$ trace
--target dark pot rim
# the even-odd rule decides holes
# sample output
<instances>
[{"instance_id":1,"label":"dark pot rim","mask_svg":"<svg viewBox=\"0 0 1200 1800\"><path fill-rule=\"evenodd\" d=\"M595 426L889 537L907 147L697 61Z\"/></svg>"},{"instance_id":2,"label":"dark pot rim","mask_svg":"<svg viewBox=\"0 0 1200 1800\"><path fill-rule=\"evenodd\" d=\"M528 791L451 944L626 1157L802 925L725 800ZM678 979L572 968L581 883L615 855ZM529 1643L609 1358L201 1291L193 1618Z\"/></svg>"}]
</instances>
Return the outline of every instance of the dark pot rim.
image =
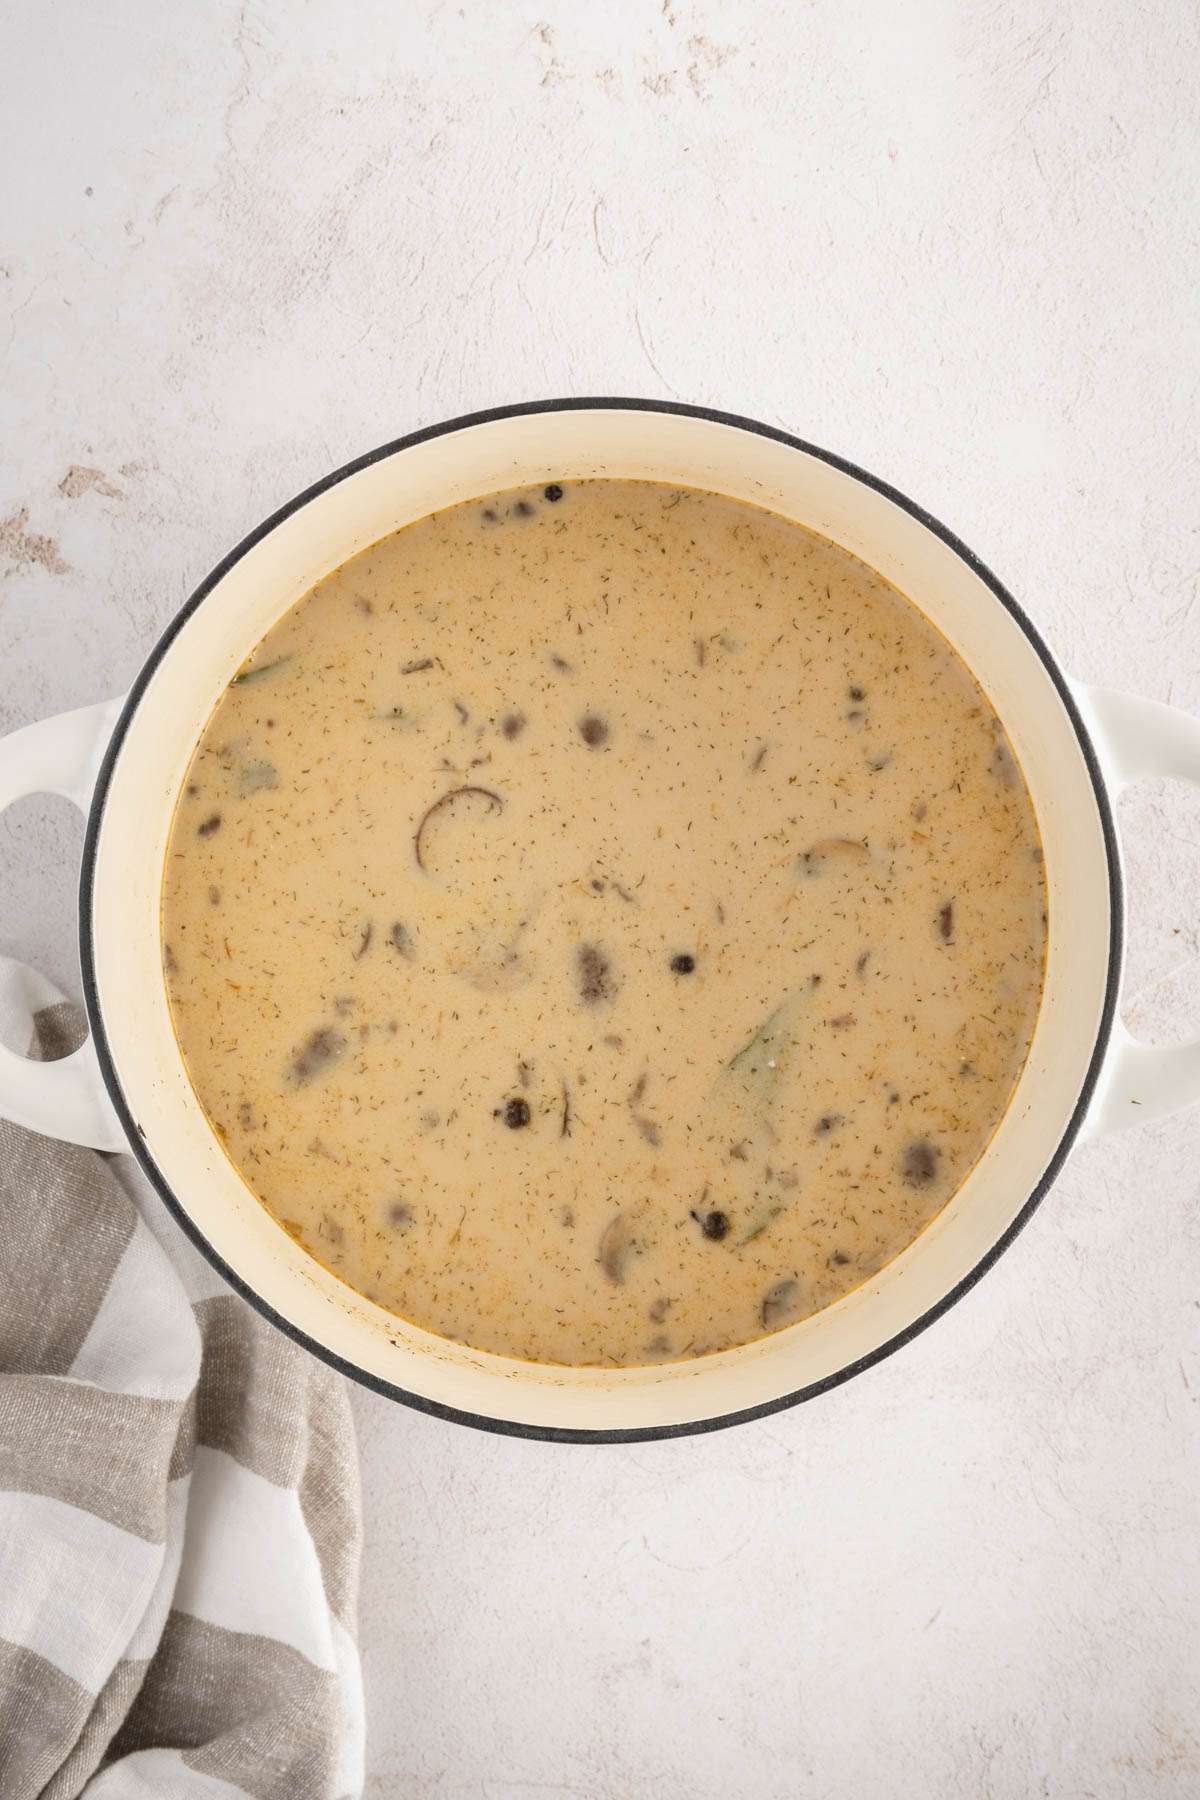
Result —
<instances>
[{"instance_id":1,"label":"dark pot rim","mask_svg":"<svg viewBox=\"0 0 1200 1800\"><path fill-rule=\"evenodd\" d=\"M734 414L678 402L608 396L567 398L513 404L465 415L401 436L349 462L300 493L251 531L202 581L162 633L131 687L103 759L87 821L80 879L79 943L84 999L104 1084L136 1159L177 1223L225 1281L275 1327L339 1372L383 1396L435 1417L507 1436L551 1442L618 1444L696 1435L763 1418L823 1395L905 1347L967 1294L1015 1240L1053 1184L1079 1132L1094 1093L1112 1032L1123 952L1123 887L1114 821L1098 759L1064 673L1025 612L999 580L956 535L900 491L846 459L777 428ZM1090 777L1107 855L1110 933L1104 1000L1094 1045L1080 1095L1042 1177L1004 1233L954 1287L904 1330L848 1366L779 1398L713 1417L677 1424L619 1429L592 1429L539 1426L472 1413L425 1398L347 1362L276 1312L209 1244L157 1166L122 1091L104 1026L92 951L93 885L98 843L113 772L130 723L150 681L178 632L226 573L280 523L333 486L384 458L438 437L483 424L534 414L580 410L624 410L678 415L733 427L789 446L830 465L890 500L941 540L978 576L1018 625L1040 659L1068 714Z\"/></svg>"}]
</instances>

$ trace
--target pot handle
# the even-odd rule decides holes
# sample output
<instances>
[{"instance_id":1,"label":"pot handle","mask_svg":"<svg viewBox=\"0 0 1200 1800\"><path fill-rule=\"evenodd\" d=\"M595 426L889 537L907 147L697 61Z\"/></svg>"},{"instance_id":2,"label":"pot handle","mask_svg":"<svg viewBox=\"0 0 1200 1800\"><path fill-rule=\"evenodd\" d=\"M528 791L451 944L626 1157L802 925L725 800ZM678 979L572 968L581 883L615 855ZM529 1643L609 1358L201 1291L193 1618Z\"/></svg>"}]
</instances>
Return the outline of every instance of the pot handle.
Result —
<instances>
[{"instance_id":1,"label":"pot handle","mask_svg":"<svg viewBox=\"0 0 1200 1800\"><path fill-rule=\"evenodd\" d=\"M1107 689L1077 687L1076 694L1110 788L1117 791L1146 778L1178 778L1200 787L1200 719L1166 704ZM1116 1017L1101 1089L1088 1115L1083 1136L1096 1137L1169 1114L1200 1100L1200 1038L1180 1045L1153 1046L1136 1039Z\"/></svg>"},{"instance_id":2,"label":"pot handle","mask_svg":"<svg viewBox=\"0 0 1200 1800\"><path fill-rule=\"evenodd\" d=\"M0 1045L0 1117L55 1139L108 1151L125 1150L127 1142L107 1094L91 1038L78 1049L60 1060L39 1063ZM104 754L123 702L116 700L78 709L25 726L0 740L0 812L21 798L40 793L54 793L71 801L86 815ZM45 984L29 971L31 990L40 992Z\"/></svg>"}]
</instances>

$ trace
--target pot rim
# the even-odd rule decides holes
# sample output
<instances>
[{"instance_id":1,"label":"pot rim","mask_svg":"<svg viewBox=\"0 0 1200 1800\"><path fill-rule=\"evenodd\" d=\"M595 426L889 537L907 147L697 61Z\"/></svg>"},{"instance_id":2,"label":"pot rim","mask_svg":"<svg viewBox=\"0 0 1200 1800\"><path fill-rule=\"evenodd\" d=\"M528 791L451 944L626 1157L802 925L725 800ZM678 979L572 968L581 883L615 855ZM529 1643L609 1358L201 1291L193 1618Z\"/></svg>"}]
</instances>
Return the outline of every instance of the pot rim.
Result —
<instances>
[{"instance_id":1,"label":"pot rim","mask_svg":"<svg viewBox=\"0 0 1200 1800\"><path fill-rule=\"evenodd\" d=\"M603 396L520 402L467 414L405 434L349 461L298 494L249 532L205 577L168 624L133 681L104 754L86 824L79 888L79 950L84 1003L104 1085L139 1165L181 1229L235 1292L285 1335L343 1375L385 1397L423 1413L504 1436L554 1442L618 1444L698 1435L763 1418L821 1396L885 1359L917 1337L974 1287L1024 1228L1057 1177L1088 1112L1107 1053L1117 1005L1124 946L1123 880L1114 820L1099 760L1065 675L1026 612L987 566L946 526L896 488L847 459L785 431L741 415L687 403L644 398ZM534 414L589 410L652 412L700 419L771 439L828 464L900 507L953 551L984 584L1021 629L1040 660L1065 709L1082 752L1098 812L1108 871L1109 945L1103 1003L1093 1048L1078 1099L1039 1181L1009 1226L971 1269L927 1311L887 1341L841 1369L784 1395L743 1409L684 1423L607 1429L540 1426L478 1414L426 1398L350 1363L275 1311L208 1242L158 1168L122 1091L104 1025L92 947L92 894L98 844L111 780L129 725L156 670L179 631L231 568L288 517L334 486L379 461L430 440L476 426Z\"/></svg>"}]
</instances>

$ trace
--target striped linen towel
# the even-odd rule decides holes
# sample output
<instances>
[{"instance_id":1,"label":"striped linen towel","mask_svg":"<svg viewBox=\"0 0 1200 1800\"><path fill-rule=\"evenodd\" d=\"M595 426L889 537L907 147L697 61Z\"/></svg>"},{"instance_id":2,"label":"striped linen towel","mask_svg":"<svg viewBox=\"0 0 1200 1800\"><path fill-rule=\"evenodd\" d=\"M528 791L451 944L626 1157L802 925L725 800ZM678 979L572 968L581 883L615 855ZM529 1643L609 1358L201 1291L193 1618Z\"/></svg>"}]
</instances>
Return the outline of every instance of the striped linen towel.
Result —
<instances>
[{"instance_id":1,"label":"striped linen towel","mask_svg":"<svg viewBox=\"0 0 1200 1800\"><path fill-rule=\"evenodd\" d=\"M129 1159L104 1157L0 1122L0 1791L3 1800L310 1800L361 1794L363 1749L361 1679L354 1633L360 1530L355 1444L344 1382L258 1318L191 1249ZM0 957L0 1039L54 1057L79 1041L78 1015L29 970Z\"/></svg>"}]
</instances>

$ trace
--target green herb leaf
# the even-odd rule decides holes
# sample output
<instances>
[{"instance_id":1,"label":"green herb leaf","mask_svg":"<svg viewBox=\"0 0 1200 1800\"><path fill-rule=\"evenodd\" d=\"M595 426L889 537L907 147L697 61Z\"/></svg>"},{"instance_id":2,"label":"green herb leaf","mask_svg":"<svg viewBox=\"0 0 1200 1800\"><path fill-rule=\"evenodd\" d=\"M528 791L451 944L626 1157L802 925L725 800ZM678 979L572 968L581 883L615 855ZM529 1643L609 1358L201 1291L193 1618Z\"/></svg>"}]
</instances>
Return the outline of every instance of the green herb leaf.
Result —
<instances>
[{"instance_id":1,"label":"green herb leaf","mask_svg":"<svg viewBox=\"0 0 1200 1800\"><path fill-rule=\"evenodd\" d=\"M286 654L267 663L251 667L244 667L233 677L230 686L242 685L262 679L277 672L293 660L291 654Z\"/></svg>"},{"instance_id":2,"label":"green herb leaf","mask_svg":"<svg viewBox=\"0 0 1200 1800\"><path fill-rule=\"evenodd\" d=\"M785 1006L781 1004L767 1018L747 1042L725 1065L729 1073L755 1073L760 1064L764 1066L771 1060L774 1047L783 1048L777 1027Z\"/></svg>"},{"instance_id":3,"label":"green herb leaf","mask_svg":"<svg viewBox=\"0 0 1200 1800\"><path fill-rule=\"evenodd\" d=\"M753 1242L765 1232L773 1221L784 1209L782 1204L774 1204L758 1215L749 1228L738 1241L739 1248Z\"/></svg>"},{"instance_id":4,"label":"green herb leaf","mask_svg":"<svg viewBox=\"0 0 1200 1800\"><path fill-rule=\"evenodd\" d=\"M240 770L238 781L238 792L240 797L248 797L258 792L275 789L279 784L278 771L272 763L264 759L248 761Z\"/></svg>"},{"instance_id":5,"label":"green herb leaf","mask_svg":"<svg viewBox=\"0 0 1200 1800\"><path fill-rule=\"evenodd\" d=\"M722 1127L732 1144L757 1145L770 1138L770 1116L783 1083L791 1068L798 1024L812 992L811 987L784 997L747 1041L728 1059L712 1086L713 1102L720 1105Z\"/></svg>"}]
</instances>

